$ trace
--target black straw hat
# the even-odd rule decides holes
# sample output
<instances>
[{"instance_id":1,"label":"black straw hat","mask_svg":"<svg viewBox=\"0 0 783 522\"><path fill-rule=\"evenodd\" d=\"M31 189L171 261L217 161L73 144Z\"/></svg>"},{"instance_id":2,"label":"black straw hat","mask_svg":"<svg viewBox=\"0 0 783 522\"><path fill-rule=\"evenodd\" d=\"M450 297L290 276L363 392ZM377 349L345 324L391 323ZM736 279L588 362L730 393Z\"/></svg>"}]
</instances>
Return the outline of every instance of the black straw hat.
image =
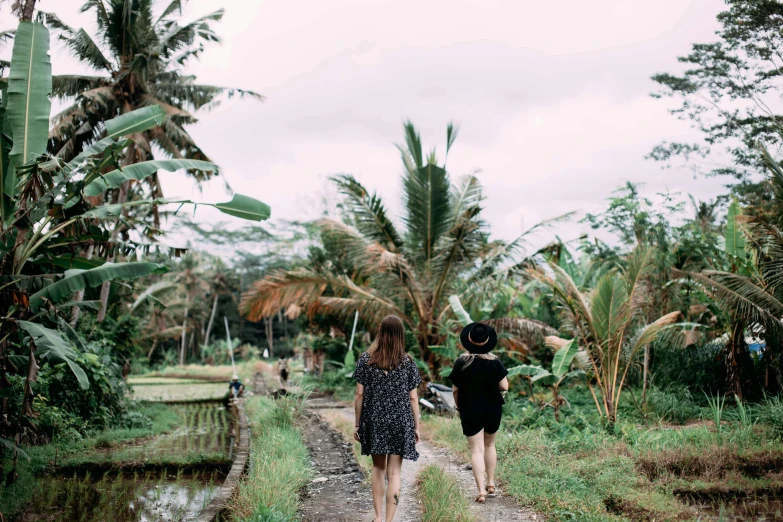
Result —
<instances>
[{"instance_id":1,"label":"black straw hat","mask_svg":"<svg viewBox=\"0 0 783 522\"><path fill-rule=\"evenodd\" d=\"M485 354L492 350L497 345L497 334L493 328L481 323L471 323L464 328L460 335L460 340L462 345L468 352L476 354Z\"/></svg>"}]
</instances>

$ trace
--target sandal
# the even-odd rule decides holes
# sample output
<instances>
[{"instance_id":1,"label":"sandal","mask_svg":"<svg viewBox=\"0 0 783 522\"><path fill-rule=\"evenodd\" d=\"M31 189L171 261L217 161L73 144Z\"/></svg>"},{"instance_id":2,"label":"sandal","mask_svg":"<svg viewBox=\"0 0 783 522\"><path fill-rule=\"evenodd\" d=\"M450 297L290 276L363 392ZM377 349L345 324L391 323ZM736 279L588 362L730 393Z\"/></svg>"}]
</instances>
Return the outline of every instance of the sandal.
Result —
<instances>
[{"instance_id":1,"label":"sandal","mask_svg":"<svg viewBox=\"0 0 783 522\"><path fill-rule=\"evenodd\" d=\"M486 490L487 488L487 494L490 496L494 496L496 493L496 489L494 485L487 485Z\"/></svg>"},{"instance_id":2,"label":"sandal","mask_svg":"<svg viewBox=\"0 0 783 522\"><path fill-rule=\"evenodd\" d=\"M486 494L480 493L475 500L475 502L481 504L485 503L486 499Z\"/></svg>"}]
</instances>

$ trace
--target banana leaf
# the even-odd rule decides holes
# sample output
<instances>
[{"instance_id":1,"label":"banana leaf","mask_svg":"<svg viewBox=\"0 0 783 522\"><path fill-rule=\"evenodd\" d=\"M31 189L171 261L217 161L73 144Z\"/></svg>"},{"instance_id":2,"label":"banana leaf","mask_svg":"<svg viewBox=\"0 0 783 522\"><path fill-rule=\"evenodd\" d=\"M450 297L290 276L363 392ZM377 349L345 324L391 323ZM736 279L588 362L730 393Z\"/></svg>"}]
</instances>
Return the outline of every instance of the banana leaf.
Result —
<instances>
[{"instance_id":1,"label":"banana leaf","mask_svg":"<svg viewBox=\"0 0 783 522\"><path fill-rule=\"evenodd\" d=\"M65 277L45 287L30 297L30 306L39 306L43 304L45 298L53 302L57 302L70 296L74 293L88 287L94 287L116 279L128 280L153 274L161 274L168 271L168 267L158 264L142 262L128 262L124 263L105 263L98 267L87 270L74 269L64 272Z\"/></svg>"},{"instance_id":2,"label":"banana leaf","mask_svg":"<svg viewBox=\"0 0 783 522\"><path fill-rule=\"evenodd\" d=\"M552 366L552 372L558 379L567 373L573 360L579 351L579 347L576 339L573 339L557 351L554 356Z\"/></svg>"},{"instance_id":3,"label":"banana leaf","mask_svg":"<svg viewBox=\"0 0 783 522\"><path fill-rule=\"evenodd\" d=\"M78 355L76 351L63 338L60 332L45 327L37 323L25 321L17 321L17 325L28 333L33 340L36 346L36 351L39 355L40 359L52 364L66 363L73 373L82 389L89 389L89 381L85 372L76 362Z\"/></svg>"},{"instance_id":4,"label":"banana leaf","mask_svg":"<svg viewBox=\"0 0 783 522\"><path fill-rule=\"evenodd\" d=\"M545 371L541 366L523 364L522 365L515 366L508 369L508 376L513 376L518 375L530 377L534 376L543 371Z\"/></svg>"},{"instance_id":5,"label":"banana leaf","mask_svg":"<svg viewBox=\"0 0 783 522\"><path fill-rule=\"evenodd\" d=\"M117 169L102 175L97 173L85 179L84 196L99 196L106 190L120 187L125 181L138 181L143 180L162 169L172 172L182 169L189 169L210 172L217 171L217 166L212 163L200 160L180 159L173 159L169 160L151 160L127 166L122 169Z\"/></svg>"},{"instance_id":6,"label":"banana leaf","mask_svg":"<svg viewBox=\"0 0 783 522\"><path fill-rule=\"evenodd\" d=\"M741 209L737 201L732 201L729 207L728 211L726 228L725 245L726 252L733 257L738 258L742 260L746 259L745 244L745 240L741 226L738 222L737 217L742 215Z\"/></svg>"},{"instance_id":7,"label":"banana leaf","mask_svg":"<svg viewBox=\"0 0 783 522\"><path fill-rule=\"evenodd\" d=\"M33 158L46 152L49 128L49 119L51 107L50 95L52 90L51 63L49 56L49 33L43 24L23 21L19 25L15 35L11 67L8 84L8 102L7 109L13 137L13 147L10 154L11 161L17 168ZM11 181L8 177L5 181L6 195Z\"/></svg>"},{"instance_id":8,"label":"banana leaf","mask_svg":"<svg viewBox=\"0 0 783 522\"><path fill-rule=\"evenodd\" d=\"M148 130L156 126L162 125L165 119L165 114L162 108L157 105L150 105L118 116L106 122L106 128L107 138L117 138L131 134Z\"/></svg>"},{"instance_id":9,"label":"banana leaf","mask_svg":"<svg viewBox=\"0 0 783 522\"><path fill-rule=\"evenodd\" d=\"M473 322L470 316L467 312L462 305L460 300L457 295L451 295L448 299L452 309L461 325L464 327Z\"/></svg>"}]
</instances>

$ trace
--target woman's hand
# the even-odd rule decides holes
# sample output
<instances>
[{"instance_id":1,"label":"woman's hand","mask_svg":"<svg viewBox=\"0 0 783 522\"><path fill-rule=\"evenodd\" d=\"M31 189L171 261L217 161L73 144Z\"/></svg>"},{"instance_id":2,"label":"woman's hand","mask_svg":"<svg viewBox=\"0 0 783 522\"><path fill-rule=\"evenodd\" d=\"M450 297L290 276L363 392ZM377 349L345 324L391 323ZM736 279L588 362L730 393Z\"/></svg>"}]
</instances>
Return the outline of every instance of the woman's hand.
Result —
<instances>
[{"instance_id":1,"label":"woman's hand","mask_svg":"<svg viewBox=\"0 0 783 522\"><path fill-rule=\"evenodd\" d=\"M353 435L353 437L355 441L360 442L359 435L359 428L357 427L356 426Z\"/></svg>"},{"instance_id":2,"label":"woman's hand","mask_svg":"<svg viewBox=\"0 0 783 522\"><path fill-rule=\"evenodd\" d=\"M415 432L415 443L419 443L421 438L419 429L416 429Z\"/></svg>"}]
</instances>

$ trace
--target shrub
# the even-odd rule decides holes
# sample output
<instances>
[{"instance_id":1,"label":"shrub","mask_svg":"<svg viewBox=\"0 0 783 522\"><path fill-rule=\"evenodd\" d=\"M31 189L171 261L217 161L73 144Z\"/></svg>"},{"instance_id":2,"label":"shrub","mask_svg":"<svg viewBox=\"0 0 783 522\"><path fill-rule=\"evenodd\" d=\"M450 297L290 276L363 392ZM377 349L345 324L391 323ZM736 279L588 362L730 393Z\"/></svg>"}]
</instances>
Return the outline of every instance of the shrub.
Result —
<instances>
[{"instance_id":1,"label":"shrub","mask_svg":"<svg viewBox=\"0 0 783 522\"><path fill-rule=\"evenodd\" d=\"M647 395L647 407L648 411L656 415L659 419L677 424L684 424L687 420L698 417L701 410L694 400L688 388L671 388L666 390L656 387L651 387Z\"/></svg>"},{"instance_id":2,"label":"shrub","mask_svg":"<svg viewBox=\"0 0 783 522\"><path fill-rule=\"evenodd\" d=\"M783 436L783 402L779 396L771 396L773 397L768 397L759 405L755 408L759 422L771 426L778 436Z\"/></svg>"}]
</instances>

